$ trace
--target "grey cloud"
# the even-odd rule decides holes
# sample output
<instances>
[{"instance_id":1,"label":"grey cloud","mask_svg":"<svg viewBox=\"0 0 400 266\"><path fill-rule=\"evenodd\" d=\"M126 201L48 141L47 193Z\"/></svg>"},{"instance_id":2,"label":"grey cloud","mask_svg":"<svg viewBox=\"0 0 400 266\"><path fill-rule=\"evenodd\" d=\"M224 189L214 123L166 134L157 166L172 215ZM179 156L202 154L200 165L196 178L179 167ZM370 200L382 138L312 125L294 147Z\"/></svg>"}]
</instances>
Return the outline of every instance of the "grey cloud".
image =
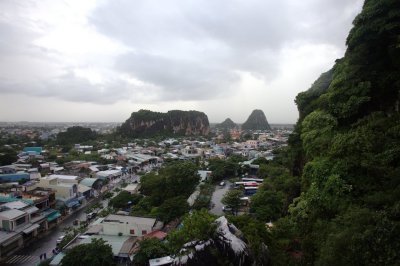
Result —
<instances>
[{"instance_id":1,"label":"grey cloud","mask_svg":"<svg viewBox=\"0 0 400 266\"><path fill-rule=\"evenodd\" d=\"M135 94L135 87L125 82L117 81L106 82L105 84L91 84L88 80L75 76L73 73L69 72L48 80L43 80L31 83L28 85L23 82L18 82L7 80L0 80L0 92L5 93L15 93L29 95L39 97L52 97L75 102L89 102L101 104L109 104L114 103L124 98L130 98L133 100L141 95ZM137 100L146 101L142 98Z\"/></svg>"},{"instance_id":2,"label":"grey cloud","mask_svg":"<svg viewBox=\"0 0 400 266\"><path fill-rule=\"evenodd\" d=\"M116 64L117 68L130 74L134 73L134 76L139 79L150 83L164 89L159 96L159 100L182 100L193 99L200 100L207 99L212 95L217 97L224 93L234 83L239 79L237 74L229 69L218 69L218 67L206 65L202 62L191 61L147 54L142 54L131 53L120 57Z\"/></svg>"},{"instance_id":3,"label":"grey cloud","mask_svg":"<svg viewBox=\"0 0 400 266\"><path fill-rule=\"evenodd\" d=\"M251 0L244 1L236 0L204 1L186 0L159 1L151 0L107 0L90 15L89 23L106 36L123 43L133 51L115 58L114 72L122 72L145 83L141 86L132 84L117 78L112 78L100 85L95 85L73 74L74 66L68 65L53 51L43 49L33 45L34 40L40 37L39 33L32 30L31 26L38 22L25 20L13 14L23 11L35 2L26 2L25 6L12 1L0 1L0 35L4 38L0 39L0 93L21 93L36 96L49 96L77 102L93 102L106 104L127 98L133 101L207 100L225 96L234 93L235 86L239 80L238 71L245 71L269 81L280 75L280 54L285 46L295 41L312 42L318 44L329 44L339 47L343 47L343 40L349 31L345 26L354 17L355 1L341 0L306 0L302 1L286 0L281 1ZM45 31L46 25L36 24L38 28Z\"/></svg>"},{"instance_id":4,"label":"grey cloud","mask_svg":"<svg viewBox=\"0 0 400 266\"><path fill-rule=\"evenodd\" d=\"M310 0L296 4L292 1L259 1L255 0L243 1L236 0L210 1L162 1L142 0L138 1L112 0L97 8L90 16L90 21L104 34L120 41L133 48L136 52L122 56L117 62L117 67L142 80L160 86L166 96L176 97L180 99L194 100L200 98L216 98L215 91L230 93L234 83L238 80L234 71L245 71L270 81L279 76L280 54L284 46L296 41L335 45L339 47L343 46L343 36L347 34L347 30L342 30L352 17L344 13L345 8L354 7L353 1ZM301 27L302 23L310 27ZM216 44L210 47L210 43Z\"/></svg>"}]
</instances>

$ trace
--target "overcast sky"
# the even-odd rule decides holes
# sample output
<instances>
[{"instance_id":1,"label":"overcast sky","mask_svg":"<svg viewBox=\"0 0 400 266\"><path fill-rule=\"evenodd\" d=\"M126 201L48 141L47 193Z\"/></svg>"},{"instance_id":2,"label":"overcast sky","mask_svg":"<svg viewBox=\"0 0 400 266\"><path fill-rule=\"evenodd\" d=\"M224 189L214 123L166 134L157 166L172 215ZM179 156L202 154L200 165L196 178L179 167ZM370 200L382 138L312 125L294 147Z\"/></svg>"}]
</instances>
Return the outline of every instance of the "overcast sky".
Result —
<instances>
[{"instance_id":1,"label":"overcast sky","mask_svg":"<svg viewBox=\"0 0 400 266\"><path fill-rule=\"evenodd\" d=\"M343 56L345 49L345 41L355 16L361 11L362 0L177 0L75 0L67 1L45 0L0 0L0 121L123 121L129 117L131 112L141 109L164 111L175 109L204 111L212 122L220 122L228 117L239 123L243 123L253 109L263 109L270 123L295 123L299 115L293 99L300 92L306 90L319 75L332 67L334 60Z\"/></svg>"}]
</instances>

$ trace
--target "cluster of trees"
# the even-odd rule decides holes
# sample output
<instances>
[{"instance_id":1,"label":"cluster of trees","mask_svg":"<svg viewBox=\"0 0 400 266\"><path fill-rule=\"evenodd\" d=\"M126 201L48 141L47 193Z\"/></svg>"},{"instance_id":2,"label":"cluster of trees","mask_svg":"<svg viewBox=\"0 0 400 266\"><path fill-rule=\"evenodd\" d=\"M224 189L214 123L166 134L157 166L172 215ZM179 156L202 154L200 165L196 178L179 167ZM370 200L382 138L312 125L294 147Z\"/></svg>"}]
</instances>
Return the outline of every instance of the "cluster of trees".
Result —
<instances>
[{"instance_id":1,"label":"cluster of trees","mask_svg":"<svg viewBox=\"0 0 400 266\"><path fill-rule=\"evenodd\" d=\"M115 265L114 258L111 246L102 239L97 239L95 238L91 240L91 243L78 245L69 250L66 254L61 261L61 265L70 266L110 266Z\"/></svg>"},{"instance_id":2,"label":"cluster of trees","mask_svg":"<svg viewBox=\"0 0 400 266\"><path fill-rule=\"evenodd\" d=\"M126 208L131 205L137 204L143 197L142 195L138 194L131 194L130 192L126 191L121 191L120 193L109 201L109 206L122 209L122 208Z\"/></svg>"},{"instance_id":3,"label":"cluster of trees","mask_svg":"<svg viewBox=\"0 0 400 266\"><path fill-rule=\"evenodd\" d=\"M253 198L252 210L258 220L268 218L275 219L281 216L274 224L271 234L270 253L275 265L398 265L400 242L395 239L400 233L400 206L399 202L400 180L400 131L399 98L400 84L400 52L398 46L398 37L400 33L400 2L395 0L365 1L362 12L354 19L354 26L347 39L348 48L344 58L337 61L333 69L320 77L309 91L299 94L296 100L299 109L300 117L294 132L289 141L289 148L282 152L279 162L291 171L268 181ZM279 209L271 210L260 208L263 202L273 206L283 206ZM297 193L293 188L300 186L300 196L292 200Z\"/></svg>"},{"instance_id":4,"label":"cluster of trees","mask_svg":"<svg viewBox=\"0 0 400 266\"><path fill-rule=\"evenodd\" d=\"M132 208L131 213L133 215L144 215L157 217L164 222L168 222L183 215L188 211L189 207L186 199L192 194L199 181L199 177L197 173L197 166L191 162L172 162L159 170L158 173L148 173L141 178L141 186L140 190L144 197Z\"/></svg>"},{"instance_id":5,"label":"cluster of trees","mask_svg":"<svg viewBox=\"0 0 400 266\"><path fill-rule=\"evenodd\" d=\"M206 209L203 209L186 215L182 222L183 226L182 227L171 232L168 236L166 241L162 241L158 239L146 239L140 242L139 249L134 258L135 263L139 265L147 265L149 259L156 258L168 255L173 255L177 256L184 255L180 253L184 244L195 241L207 240L215 236L216 231L215 218L214 216L210 215Z\"/></svg>"},{"instance_id":6,"label":"cluster of trees","mask_svg":"<svg viewBox=\"0 0 400 266\"><path fill-rule=\"evenodd\" d=\"M94 140L98 137L97 133L89 128L85 128L80 126L75 126L68 128L65 132L61 132L57 134L56 140L57 144L62 145L81 143Z\"/></svg>"},{"instance_id":7,"label":"cluster of trees","mask_svg":"<svg viewBox=\"0 0 400 266\"><path fill-rule=\"evenodd\" d=\"M212 173L212 180L213 182L217 182L227 178L232 178L236 177L242 173L242 169L239 163L245 161L246 159L245 157L237 155L232 155L226 160L221 159L217 158L213 158L208 161L208 169L213 172Z\"/></svg>"},{"instance_id":8,"label":"cluster of trees","mask_svg":"<svg viewBox=\"0 0 400 266\"><path fill-rule=\"evenodd\" d=\"M12 164L12 163L17 161L18 157L17 158L17 153L12 149L6 149L1 151L0 152L0 166L8 165Z\"/></svg>"}]
</instances>

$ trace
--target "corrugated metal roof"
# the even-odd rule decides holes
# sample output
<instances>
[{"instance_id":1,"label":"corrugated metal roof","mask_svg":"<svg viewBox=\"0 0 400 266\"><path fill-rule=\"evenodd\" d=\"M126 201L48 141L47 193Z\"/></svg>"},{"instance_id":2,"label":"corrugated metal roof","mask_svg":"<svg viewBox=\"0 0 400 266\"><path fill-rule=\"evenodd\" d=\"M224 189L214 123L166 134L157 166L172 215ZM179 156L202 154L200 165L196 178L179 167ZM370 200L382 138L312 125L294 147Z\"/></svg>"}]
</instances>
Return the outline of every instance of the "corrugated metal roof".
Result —
<instances>
[{"instance_id":1,"label":"corrugated metal roof","mask_svg":"<svg viewBox=\"0 0 400 266\"><path fill-rule=\"evenodd\" d=\"M21 216L26 214L26 213L17 209L10 209L12 210L8 210L1 212L0 211L0 216L1 216L8 219L14 219Z\"/></svg>"}]
</instances>

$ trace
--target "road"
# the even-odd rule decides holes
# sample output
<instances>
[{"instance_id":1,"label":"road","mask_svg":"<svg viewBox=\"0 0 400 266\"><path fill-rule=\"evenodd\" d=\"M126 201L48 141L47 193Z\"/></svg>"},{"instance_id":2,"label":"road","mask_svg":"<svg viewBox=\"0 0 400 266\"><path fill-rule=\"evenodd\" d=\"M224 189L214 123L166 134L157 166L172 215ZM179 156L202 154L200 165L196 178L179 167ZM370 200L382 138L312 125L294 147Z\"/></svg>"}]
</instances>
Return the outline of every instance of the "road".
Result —
<instances>
[{"instance_id":1,"label":"road","mask_svg":"<svg viewBox=\"0 0 400 266\"><path fill-rule=\"evenodd\" d=\"M218 185L217 184L214 192L212 196L212 203L211 203L213 207L210 211L210 213L217 215L223 215L224 213L222 209L223 205L221 202L221 200L224 195L229 189L231 185L232 184L228 181L225 181L225 185L222 187Z\"/></svg>"},{"instance_id":2,"label":"road","mask_svg":"<svg viewBox=\"0 0 400 266\"><path fill-rule=\"evenodd\" d=\"M52 256L52 251L56 246L56 241L60 236L65 234L63 231L64 228L73 226L73 221L77 219L82 220L86 220L86 215L85 210L87 206L86 206L74 213L63 221L57 226L53 228L46 232L44 237L41 238L29 245L18 251L13 255L4 260L2 264L7 265L30 266L38 264L40 261L39 256L44 253L46 253L48 258Z\"/></svg>"}]
</instances>

